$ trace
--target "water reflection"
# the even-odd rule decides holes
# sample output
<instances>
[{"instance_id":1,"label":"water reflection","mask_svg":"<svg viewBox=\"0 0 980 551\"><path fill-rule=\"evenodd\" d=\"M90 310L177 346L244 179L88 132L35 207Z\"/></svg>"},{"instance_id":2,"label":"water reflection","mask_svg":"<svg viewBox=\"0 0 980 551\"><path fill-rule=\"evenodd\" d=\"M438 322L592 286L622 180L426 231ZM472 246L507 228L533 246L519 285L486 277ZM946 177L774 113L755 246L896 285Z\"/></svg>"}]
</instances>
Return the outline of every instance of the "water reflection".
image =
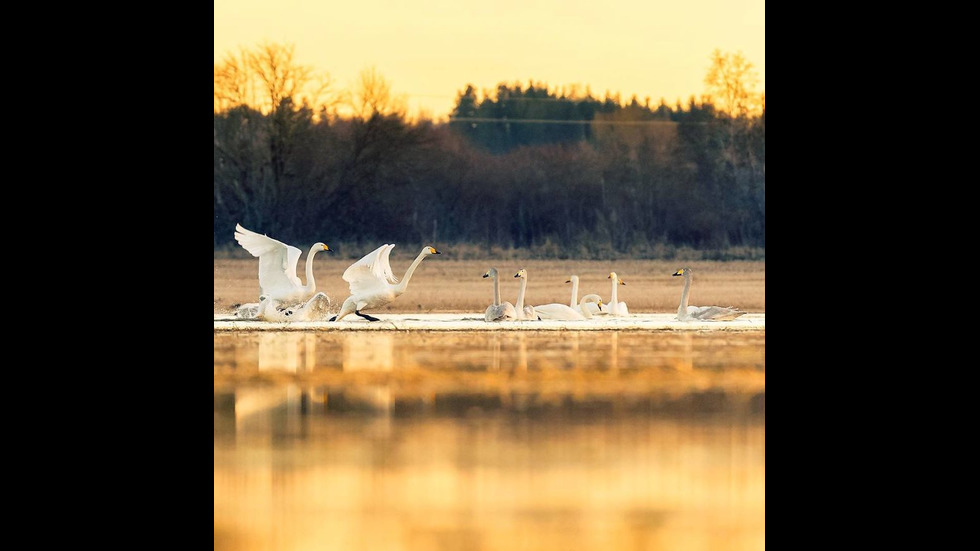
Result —
<instances>
[{"instance_id":1,"label":"water reflection","mask_svg":"<svg viewBox=\"0 0 980 551\"><path fill-rule=\"evenodd\" d=\"M370 370L380 370L389 371L394 368L394 336L386 333L367 333L356 335L351 335L343 341L343 371Z\"/></svg>"},{"instance_id":2,"label":"water reflection","mask_svg":"<svg viewBox=\"0 0 980 551\"><path fill-rule=\"evenodd\" d=\"M445 334L443 333L310 333L214 334L214 535L216 549L763 549L765 544L765 375L764 334L731 335L607 332Z\"/></svg>"},{"instance_id":3,"label":"water reflection","mask_svg":"<svg viewBox=\"0 0 980 551\"><path fill-rule=\"evenodd\" d=\"M258 370L310 371L315 367L316 344L315 335L308 334L272 333L270 334L259 334L259 340L257 354Z\"/></svg>"},{"instance_id":4,"label":"water reflection","mask_svg":"<svg viewBox=\"0 0 980 551\"><path fill-rule=\"evenodd\" d=\"M350 332L334 334L264 332L255 334L214 333L214 372L216 389L223 386L295 384L322 389L324 405L333 411L409 414L434 411L456 415L467 408L578 411L590 408L645 411L657 410L690 415L729 413L743 409L755 414L764 413L765 365L764 334L694 334L687 332L656 334L642 332L492 333L451 334L436 332L387 333ZM267 404L269 397L257 401Z\"/></svg>"},{"instance_id":5,"label":"water reflection","mask_svg":"<svg viewBox=\"0 0 980 551\"><path fill-rule=\"evenodd\" d=\"M725 334L622 332L546 332L431 332L385 333L376 332L310 333L290 332L214 333L214 353L215 375L218 379L251 373L255 371L301 374L334 369L344 372L388 372L422 368L473 371L572 369L626 370L641 368L690 372L698 370L739 369L746 368L764 372L765 354L765 333Z\"/></svg>"}]
</instances>

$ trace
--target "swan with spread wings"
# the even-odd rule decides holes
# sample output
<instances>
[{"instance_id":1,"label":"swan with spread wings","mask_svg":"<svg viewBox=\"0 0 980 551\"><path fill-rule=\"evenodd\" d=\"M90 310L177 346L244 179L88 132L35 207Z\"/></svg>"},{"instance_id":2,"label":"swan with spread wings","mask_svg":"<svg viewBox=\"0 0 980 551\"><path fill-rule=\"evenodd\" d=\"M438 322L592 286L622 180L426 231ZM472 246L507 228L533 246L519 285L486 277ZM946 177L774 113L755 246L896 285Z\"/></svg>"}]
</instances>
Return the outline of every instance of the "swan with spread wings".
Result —
<instances>
[{"instance_id":1,"label":"swan with spread wings","mask_svg":"<svg viewBox=\"0 0 980 551\"><path fill-rule=\"evenodd\" d=\"M234 238L244 248L254 256L259 258L259 274L260 296L265 296L268 300L285 305L294 305L305 301L314 295L316 288L313 271L313 258L318 251L331 251L325 243L317 242L311 247L306 260L306 285L296 276L296 269L301 253L300 249L264 235L246 229L237 223Z\"/></svg>"},{"instance_id":2,"label":"swan with spread wings","mask_svg":"<svg viewBox=\"0 0 980 551\"><path fill-rule=\"evenodd\" d=\"M384 244L347 268L342 277L349 285L351 295L345 300L339 313L329 321L339 321L349 314L354 314L370 321L380 321L375 317L361 312L361 310L378 308L390 303L406 291L410 279L422 261L428 256L441 253L431 246L424 247L405 273L400 282L393 274L389 261L391 250L396 246L393 244Z\"/></svg>"}]
</instances>

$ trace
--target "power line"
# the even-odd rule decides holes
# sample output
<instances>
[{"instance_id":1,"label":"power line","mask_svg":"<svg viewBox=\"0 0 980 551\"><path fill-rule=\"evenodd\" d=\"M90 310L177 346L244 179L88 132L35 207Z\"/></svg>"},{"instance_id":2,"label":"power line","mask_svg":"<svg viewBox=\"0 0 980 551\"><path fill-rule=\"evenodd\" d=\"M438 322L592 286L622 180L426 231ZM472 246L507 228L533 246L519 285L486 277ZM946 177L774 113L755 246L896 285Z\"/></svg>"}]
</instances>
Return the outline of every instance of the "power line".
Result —
<instances>
[{"instance_id":1,"label":"power line","mask_svg":"<svg viewBox=\"0 0 980 551\"><path fill-rule=\"evenodd\" d=\"M611 101L618 104L622 104L622 102L617 102L612 98L607 96L602 98L590 96L582 97L573 97L569 96L555 97L551 96L547 97L535 97L519 96L497 97L487 96L478 101L487 101L491 103L522 102L565 102L573 104L586 103L596 103L601 104ZM413 93L412 92L399 94L409 97L422 97L446 99L456 99L462 96L460 94L450 95L443 94ZM661 102L657 104L658 107L662 104L667 106L666 99L662 97ZM469 97L464 95L461 97Z\"/></svg>"},{"instance_id":2,"label":"power line","mask_svg":"<svg viewBox=\"0 0 980 551\"><path fill-rule=\"evenodd\" d=\"M571 124L588 125L592 124L603 125L616 125L639 126L671 124L679 124L679 121L652 120L642 121L594 120L558 120L536 119L503 119L471 117L450 117L448 122L481 123L533 124ZM707 124L707 122L692 122L684 124Z\"/></svg>"}]
</instances>

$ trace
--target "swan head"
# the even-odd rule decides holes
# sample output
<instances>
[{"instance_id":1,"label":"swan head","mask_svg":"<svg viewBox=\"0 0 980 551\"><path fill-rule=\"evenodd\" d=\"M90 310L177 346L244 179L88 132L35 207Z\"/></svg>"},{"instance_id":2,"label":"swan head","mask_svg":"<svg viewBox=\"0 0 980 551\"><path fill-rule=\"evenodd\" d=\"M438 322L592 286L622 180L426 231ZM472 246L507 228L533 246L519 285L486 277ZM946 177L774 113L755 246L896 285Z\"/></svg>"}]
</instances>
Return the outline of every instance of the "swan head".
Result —
<instances>
[{"instance_id":1,"label":"swan head","mask_svg":"<svg viewBox=\"0 0 980 551\"><path fill-rule=\"evenodd\" d=\"M526 269L521 268L514 276L516 278L522 278L526 279L527 278L527 274Z\"/></svg>"},{"instance_id":2,"label":"swan head","mask_svg":"<svg viewBox=\"0 0 980 551\"><path fill-rule=\"evenodd\" d=\"M691 268L685 268L687 267L677 270L674 274L673 272L672 276L686 276L691 274L692 272Z\"/></svg>"},{"instance_id":3,"label":"swan head","mask_svg":"<svg viewBox=\"0 0 980 551\"><path fill-rule=\"evenodd\" d=\"M564 283L573 283L579 280L579 278L577 275L573 275Z\"/></svg>"},{"instance_id":4,"label":"swan head","mask_svg":"<svg viewBox=\"0 0 980 551\"><path fill-rule=\"evenodd\" d=\"M422 252L426 255L441 254L441 253L431 246L426 246L428 247L424 247Z\"/></svg>"},{"instance_id":5,"label":"swan head","mask_svg":"<svg viewBox=\"0 0 980 551\"><path fill-rule=\"evenodd\" d=\"M330 250L327 244L320 242L318 242L313 245L313 249L316 251L330 251Z\"/></svg>"},{"instance_id":6,"label":"swan head","mask_svg":"<svg viewBox=\"0 0 980 551\"><path fill-rule=\"evenodd\" d=\"M497 272L496 268L491 268L485 273L484 273L482 277L485 278L492 277L496 277L498 272Z\"/></svg>"},{"instance_id":7,"label":"swan head","mask_svg":"<svg viewBox=\"0 0 980 551\"><path fill-rule=\"evenodd\" d=\"M615 272L611 272L607 278L608 279L612 279L617 280L619 285L626 285L626 282L621 279L618 278L618 276Z\"/></svg>"}]
</instances>

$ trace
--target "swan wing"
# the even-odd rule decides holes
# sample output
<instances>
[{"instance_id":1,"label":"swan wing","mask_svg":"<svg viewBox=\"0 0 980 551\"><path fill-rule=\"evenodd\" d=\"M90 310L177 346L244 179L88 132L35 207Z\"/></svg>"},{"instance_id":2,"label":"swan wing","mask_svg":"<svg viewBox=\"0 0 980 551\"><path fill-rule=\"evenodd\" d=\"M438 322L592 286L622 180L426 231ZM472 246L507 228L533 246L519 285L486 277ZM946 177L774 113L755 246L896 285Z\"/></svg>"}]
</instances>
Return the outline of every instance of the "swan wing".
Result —
<instances>
[{"instance_id":1,"label":"swan wing","mask_svg":"<svg viewBox=\"0 0 980 551\"><path fill-rule=\"evenodd\" d=\"M302 287L302 283L296 275L296 268L301 252L298 248L286 244L262 234L248 230L237 224L234 236L237 242L252 255L259 258L259 284L263 295L273 289Z\"/></svg>"},{"instance_id":2,"label":"swan wing","mask_svg":"<svg viewBox=\"0 0 980 551\"><path fill-rule=\"evenodd\" d=\"M330 299L325 293L319 292L305 303L285 310L282 315L289 321L317 321L326 319L328 315L328 309L330 305Z\"/></svg>"},{"instance_id":3,"label":"swan wing","mask_svg":"<svg viewBox=\"0 0 980 551\"><path fill-rule=\"evenodd\" d=\"M522 316L523 314L523 319L528 320L538 320L539 318L536 312L535 307L530 305L526 305L523 309ZM515 309L516 312L516 306Z\"/></svg>"},{"instance_id":4,"label":"swan wing","mask_svg":"<svg viewBox=\"0 0 980 551\"><path fill-rule=\"evenodd\" d=\"M352 278L359 278L364 276L354 274L361 274L365 268L376 278L383 281L387 281L391 283L397 283L397 279L393 274L389 262L390 251L394 248L395 244L384 244L366 255L349 267L342 276L344 280L350 282Z\"/></svg>"},{"instance_id":5,"label":"swan wing","mask_svg":"<svg viewBox=\"0 0 980 551\"><path fill-rule=\"evenodd\" d=\"M512 303L506 301L498 305L490 305L487 309L485 315L485 321L491 322L492 321L513 320L518 318L516 311Z\"/></svg>"},{"instance_id":6,"label":"swan wing","mask_svg":"<svg viewBox=\"0 0 980 551\"><path fill-rule=\"evenodd\" d=\"M559 303L552 303L548 304L540 305L534 307L534 311L540 319L565 320L581 320L586 318L582 314L576 311L567 305Z\"/></svg>"},{"instance_id":7,"label":"swan wing","mask_svg":"<svg viewBox=\"0 0 980 551\"><path fill-rule=\"evenodd\" d=\"M366 296L387 292L389 283L383 279L378 277L369 267L363 266L356 267L352 266L344 273L343 277L348 283L351 295L362 298Z\"/></svg>"},{"instance_id":8,"label":"swan wing","mask_svg":"<svg viewBox=\"0 0 980 551\"><path fill-rule=\"evenodd\" d=\"M732 320L746 313L733 308L727 308L716 306L710 306L708 307L700 307L697 313L691 314L695 318L703 320L712 320L721 321Z\"/></svg>"},{"instance_id":9,"label":"swan wing","mask_svg":"<svg viewBox=\"0 0 980 551\"><path fill-rule=\"evenodd\" d=\"M379 266L378 270L381 274L389 283L394 284L398 283L398 278L393 273L390 264L389 259L391 251L394 248L395 244L391 244L386 246L381 252L379 256Z\"/></svg>"},{"instance_id":10,"label":"swan wing","mask_svg":"<svg viewBox=\"0 0 980 551\"><path fill-rule=\"evenodd\" d=\"M394 279L388 261L388 256L395 245L384 244L366 255L346 269L342 277L348 283L352 295L360 296L386 290L388 284Z\"/></svg>"}]
</instances>

